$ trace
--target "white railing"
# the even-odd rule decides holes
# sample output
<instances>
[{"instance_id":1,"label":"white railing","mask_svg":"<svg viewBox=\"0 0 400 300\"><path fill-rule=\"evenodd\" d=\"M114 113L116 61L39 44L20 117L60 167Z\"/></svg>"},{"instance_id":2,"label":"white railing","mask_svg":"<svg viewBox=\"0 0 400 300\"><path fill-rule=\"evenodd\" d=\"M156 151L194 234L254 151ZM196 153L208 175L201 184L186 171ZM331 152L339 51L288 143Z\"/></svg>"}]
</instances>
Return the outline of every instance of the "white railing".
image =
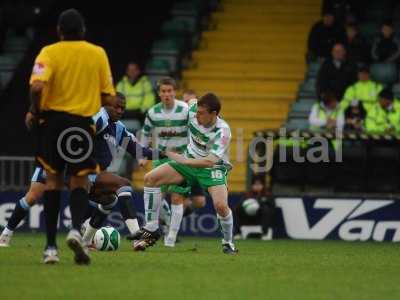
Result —
<instances>
[{"instance_id":1,"label":"white railing","mask_svg":"<svg viewBox=\"0 0 400 300\"><path fill-rule=\"evenodd\" d=\"M16 156L0 156L0 191L11 190L25 190L30 184L30 180L34 170L35 166L35 161L34 157Z\"/></svg>"}]
</instances>

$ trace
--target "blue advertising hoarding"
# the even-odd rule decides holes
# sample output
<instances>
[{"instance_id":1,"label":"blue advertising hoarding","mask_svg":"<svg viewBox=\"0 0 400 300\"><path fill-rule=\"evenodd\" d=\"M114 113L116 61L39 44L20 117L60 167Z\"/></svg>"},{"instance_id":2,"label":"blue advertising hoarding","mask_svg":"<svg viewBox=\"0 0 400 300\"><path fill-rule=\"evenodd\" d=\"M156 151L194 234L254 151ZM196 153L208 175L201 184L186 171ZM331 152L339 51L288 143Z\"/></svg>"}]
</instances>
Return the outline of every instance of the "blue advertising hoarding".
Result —
<instances>
[{"instance_id":1,"label":"blue advertising hoarding","mask_svg":"<svg viewBox=\"0 0 400 300\"><path fill-rule=\"evenodd\" d=\"M337 239L348 241L389 241L396 242L400 241L400 201L389 199L336 198L288 197L279 197L275 199L276 210L272 232L272 239L284 238L312 240ZM193 214L183 219L181 230L181 234L200 236L220 236L218 224L210 199L208 199L206 207L198 210ZM0 197L0 227L5 226L18 199L23 196L23 193L9 192L1 192ZM20 227L21 231L44 231L43 206L39 204L31 208L29 216ZM69 208L67 204L67 193L63 193L59 225L60 231L67 231L71 223ZM122 233L126 233L125 225L117 210L109 215L107 223L116 228ZM141 221L143 217L143 199L141 194L136 194L135 202ZM240 195L230 195L229 201L231 208L239 201Z\"/></svg>"}]
</instances>

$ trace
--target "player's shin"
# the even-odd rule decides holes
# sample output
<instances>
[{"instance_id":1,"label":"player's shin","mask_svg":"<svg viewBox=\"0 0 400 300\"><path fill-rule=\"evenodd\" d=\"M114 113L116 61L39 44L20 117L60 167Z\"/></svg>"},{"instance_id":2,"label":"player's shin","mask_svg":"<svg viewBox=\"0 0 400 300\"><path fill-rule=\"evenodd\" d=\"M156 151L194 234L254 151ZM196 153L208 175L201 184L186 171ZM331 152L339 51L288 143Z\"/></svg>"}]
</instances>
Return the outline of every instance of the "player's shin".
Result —
<instances>
[{"instance_id":1,"label":"player's shin","mask_svg":"<svg viewBox=\"0 0 400 300\"><path fill-rule=\"evenodd\" d=\"M140 229L137 218L136 210L133 204L133 192L131 186L124 186L117 190L116 194L117 194L118 201L120 212L131 235L134 235Z\"/></svg>"},{"instance_id":2,"label":"player's shin","mask_svg":"<svg viewBox=\"0 0 400 300\"><path fill-rule=\"evenodd\" d=\"M171 221L171 214L172 216L171 210L168 203L165 199L162 199L162 201L160 209L160 221L162 221L167 228L169 228Z\"/></svg>"},{"instance_id":3,"label":"player's shin","mask_svg":"<svg viewBox=\"0 0 400 300\"><path fill-rule=\"evenodd\" d=\"M172 204L171 207L171 212L172 212L170 229L166 241L173 243L175 243L181 224L183 216L183 210L184 212L183 204Z\"/></svg>"},{"instance_id":4,"label":"player's shin","mask_svg":"<svg viewBox=\"0 0 400 300\"><path fill-rule=\"evenodd\" d=\"M223 239L225 243L232 243L233 237L233 217L232 212L229 208L229 213L225 216L223 217L218 214L217 215L218 220L221 228L222 236L223 234Z\"/></svg>"},{"instance_id":5,"label":"player's shin","mask_svg":"<svg viewBox=\"0 0 400 300\"><path fill-rule=\"evenodd\" d=\"M13 232L19 224L28 214L30 207L25 198L26 197L23 197L17 202L14 210L6 226L6 228L10 231L8 232Z\"/></svg>"},{"instance_id":6,"label":"player's shin","mask_svg":"<svg viewBox=\"0 0 400 300\"><path fill-rule=\"evenodd\" d=\"M70 205L72 224L72 228L80 232L80 231L84 216L88 206L88 192L83 188L78 187L78 188L73 189L70 195Z\"/></svg>"},{"instance_id":7,"label":"player's shin","mask_svg":"<svg viewBox=\"0 0 400 300\"><path fill-rule=\"evenodd\" d=\"M145 218L146 224L143 228L152 232L157 230L159 226L159 218L160 208L162 199L161 188L154 188L144 187L144 196L145 214Z\"/></svg>"}]
</instances>

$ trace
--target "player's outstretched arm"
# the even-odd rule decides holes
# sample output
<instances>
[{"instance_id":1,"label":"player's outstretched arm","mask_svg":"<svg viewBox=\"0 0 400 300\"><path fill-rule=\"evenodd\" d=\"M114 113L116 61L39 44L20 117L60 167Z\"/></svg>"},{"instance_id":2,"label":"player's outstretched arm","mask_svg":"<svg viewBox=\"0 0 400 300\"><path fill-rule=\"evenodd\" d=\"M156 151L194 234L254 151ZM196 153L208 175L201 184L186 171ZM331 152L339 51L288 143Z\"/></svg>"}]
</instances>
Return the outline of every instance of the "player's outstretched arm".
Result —
<instances>
[{"instance_id":1,"label":"player's outstretched arm","mask_svg":"<svg viewBox=\"0 0 400 300\"><path fill-rule=\"evenodd\" d=\"M138 160L143 159L151 160L155 159L159 159L164 157L158 150L147 147L141 144L133 134L124 128L123 135L120 146L125 147L126 151L134 158ZM127 142L126 146L123 144Z\"/></svg>"},{"instance_id":2,"label":"player's outstretched arm","mask_svg":"<svg viewBox=\"0 0 400 300\"><path fill-rule=\"evenodd\" d=\"M182 155L172 152L167 151L165 154L167 157L179 163L190 166L198 168L209 168L214 166L215 164L219 159L215 156L211 154L208 156L204 158L199 159L197 158L186 158Z\"/></svg>"}]
</instances>

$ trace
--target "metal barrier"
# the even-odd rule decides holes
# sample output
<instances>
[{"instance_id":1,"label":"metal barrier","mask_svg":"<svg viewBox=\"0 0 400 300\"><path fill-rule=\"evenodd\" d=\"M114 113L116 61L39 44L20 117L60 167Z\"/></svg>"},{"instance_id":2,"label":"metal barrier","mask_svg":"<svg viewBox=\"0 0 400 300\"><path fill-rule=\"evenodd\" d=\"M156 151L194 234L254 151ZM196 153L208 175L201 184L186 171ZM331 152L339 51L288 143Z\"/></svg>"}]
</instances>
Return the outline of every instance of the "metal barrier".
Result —
<instances>
[{"instance_id":1,"label":"metal barrier","mask_svg":"<svg viewBox=\"0 0 400 300\"><path fill-rule=\"evenodd\" d=\"M22 157L14 156L16 157L8 156L0 156L0 191L11 190L18 190L16 191L25 190L30 184L30 180L34 170L35 166L35 161L34 157Z\"/></svg>"}]
</instances>

